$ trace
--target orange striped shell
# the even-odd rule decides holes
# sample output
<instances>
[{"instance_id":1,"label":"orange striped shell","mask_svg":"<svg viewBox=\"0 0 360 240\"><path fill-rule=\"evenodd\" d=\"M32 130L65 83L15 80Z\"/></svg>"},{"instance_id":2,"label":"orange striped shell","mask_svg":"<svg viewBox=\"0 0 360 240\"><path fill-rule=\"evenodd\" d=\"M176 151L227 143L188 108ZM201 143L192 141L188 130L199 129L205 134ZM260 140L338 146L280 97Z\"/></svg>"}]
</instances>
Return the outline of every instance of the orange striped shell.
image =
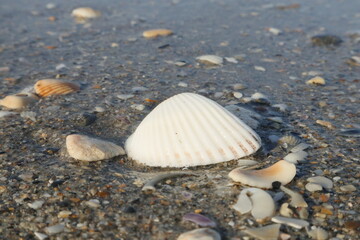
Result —
<instances>
[{"instance_id":1,"label":"orange striped shell","mask_svg":"<svg viewBox=\"0 0 360 240\"><path fill-rule=\"evenodd\" d=\"M36 94L37 94L42 97L46 97L52 95L61 95L70 93L75 92L80 90L80 86L77 84L60 80L54 79L44 79L36 82L35 86L34 86Z\"/></svg>"}]
</instances>

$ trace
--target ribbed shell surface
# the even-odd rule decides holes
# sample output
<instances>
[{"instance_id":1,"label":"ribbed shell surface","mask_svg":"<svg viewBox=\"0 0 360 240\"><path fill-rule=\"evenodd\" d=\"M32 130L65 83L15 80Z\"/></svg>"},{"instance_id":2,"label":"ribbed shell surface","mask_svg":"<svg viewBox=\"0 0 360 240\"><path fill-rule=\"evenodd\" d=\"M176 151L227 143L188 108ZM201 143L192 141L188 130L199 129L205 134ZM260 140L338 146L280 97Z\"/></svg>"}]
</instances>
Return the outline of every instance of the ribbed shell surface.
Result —
<instances>
[{"instance_id":1,"label":"ribbed shell surface","mask_svg":"<svg viewBox=\"0 0 360 240\"><path fill-rule=\"evenodd\" d=\"M54 79L45 79L37 81L34 87L35 91L39 96L44 97L52 95L61 95L71 93L80 90L80 88L77 84L60 80Z\"/></svg>"},{"instance_id":2,"label":"ribbed shell surface","mask_svg":"<svg viewBox=\"0 0 360 240\"><path fill-rule=\"evenodd\" d=\"M159 104L140 124L134 133L130 136L125 145L126 151L129 157L139 162L149 166L172 167L182 167L204 165L212 164L231 160L243 157L251 154L257 151L261 145L261 141L259 137L250 127L224 108L215 102L207 98L197 94L189 93L183 93L174 96Z\"/></svg>"}]
</instances>

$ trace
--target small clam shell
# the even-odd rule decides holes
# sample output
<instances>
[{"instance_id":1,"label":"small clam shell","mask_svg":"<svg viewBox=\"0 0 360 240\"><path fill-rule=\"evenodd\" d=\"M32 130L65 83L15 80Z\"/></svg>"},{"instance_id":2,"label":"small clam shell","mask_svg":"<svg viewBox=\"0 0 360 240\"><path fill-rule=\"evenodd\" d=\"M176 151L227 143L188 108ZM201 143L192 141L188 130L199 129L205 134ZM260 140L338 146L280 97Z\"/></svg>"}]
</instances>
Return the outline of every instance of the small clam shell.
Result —
<instances>
[{"instance_id":1,"label":"small clam shell","mask_svg":"<svg viewBox=\"0 0 360 240\"><path fill-rule=\"evenodd\" d=\"M36 82L34 87L35 91L39 96L44 97L52 95L61 95L70 93L75 92L80 90L80 86L74 83L70 82L68 82L56 79L44 79Z\"/></svg>"},{"instance_id":2,"label":"small clam shell","mask_svg":"<svg viewBox=\"0 0 360 240\"><path fill-rule=\"evenodd\" d=\"M215 55L203 55L198 57L197 56L196 60L202 63L212 65L222 65L223 61L223 58Z\"/></svg>"},{"instance_id":3,"label":"small clam shell","mask_svg":"<svg viewBox=\"0 0 360 240\"><path fill-rule=\"evenodd\" d=\"M238 211L242 214L246 213L251 210L251 214L257 221L261 221L266 218L274 215L275 211L275 203L270 194L265 191L261 189L255 188L246 188L239 194L238 202L232 207L236 210L240 210ZM242 206L240 205L245 204ZM249 201L250 198L250 203Z\"/></svg>"},{"instance_id":4,"label":"small clam shell","mask_svg":"<svg viewBox=\"0 0 360 240\"><path fill-rule=\"evenodd\" d=\"M143 37L148 38L155 38L161 36L167 36L173 34L173 31L172 31L168 29L151 29L153 30L148 30L143 32Z\"/></svg>"},{"instance_id":5,"label":"small clam shell","mask_svg":"<svg viewBox=\"0 0 360 240\"><path fill-rule=\"evenodd\" d=\"M301 143L297 145L290 150L290 151L294 153L296 152L303 151L310 147L310 145L305 143Z\"/></svg>"},{"instance_id":6,"label":"small clam shell","mask_svg":"<svg viewBox=\"0 0 360 240\"><path fill-rule=\"evenodd\" d=\"M135 131L126 141L125 148L129 158L150 166L171 167L183 167L214 164L240 158L251 154L257 151L261 145L261 141L259 137L252 129L239 119L222 107L213 101L200 95L189 93L183 93L174 96L161 103L143 120Z\"/></svg>"},{"instance_id":7,"label":"small clam shell","mask_svg":"<svg viewBox=\"0 0 360 240\"><path fill-rule=\"evenodd\" d=\"M229 174L229 176L233 181L256 187L265 188L272 188L272 183L276 181L281 182L284 186L291 181L295 177L296 173L296 169L295 165L284 160L281 160L269 167L264 169L258 170L245 170L238 168L232 170Z\"/></svg>"},{"instance_id":8,"label":"small clam shell","mask_svg":"<svg viewBox=\"0 0 360 240\"><path fill-rule=\"evenodd\" d=\"M66 144L67 150L70 156L76 159L86 161L95 161L113 158L116 156L126 154L122 147L118 146L113 143L106 141L89 137L84 135L73 134L66 137Z\"/></svg>"},{"instance_id":9,"label":"small clam shell","mask_svg":"<svg viewBox=\"0 0 360 240\"><path fill-rule=\"evenodd\" d=\"M100 12L89 7L81 7L73 10L71 15L73 16L73 17L86 19L95 18L99 17L101 14Z\"/></svg>"},{"instance_id":10,"label":"small clam shell","mask_svg":"<svg viewBox=\"0 0 360 240\"><path fill-rule=\"evenodd\" d=\"M25 107L32 103L36 102L37 98L34 94L26 93L28 94L23 93L25 94L18 94L6 96L5 98L0 100L0 105L10 109L20 109Z\"/></svg>"},{"instance_id":11,"label":"small clam shell","mask_svg":"<svg viewBox=\"0 0 360 240\"><path fill-rule=\"evenodd\" d=\"M249 235L257 239L264 240L277 240L279 236L280 232L280 228L281 224L273 224L262 227L256 228L247 228L247 229L242 232L244 232Z\"/></svg>"},{"instance_id":12,"label":"small clam shell","mask_svg":"<svg viewBox=\"0 0 360 240\"><path fill-rule=\"evenodd\" d=\"M183 233L176 239L178 240L221 240L221 238L220 234L213 230L209 228L199 228L201 229L197 229Z\"/></svg>"},{"instance_id":13,"label":"small clam shell","mask_svg":"<svg viewBox=\"0 0 360 240\"><path fill-rule=\"evenodd\" d=\"M307 232L309 236L313 239L318 240L325 240L329 238L329 233L320 227L315 227L314 229L314 227L309 231Z\"/></svg>"},{"instance_id":14,"label":"small clam shell","mask_svg":"<svg viewBox=\"0 0 360 240\"><path fill-rule=\"evenodd\" d=\"M282 137L278 140L279 141L277 142L286 148L290 147L289 146L293 147L300 143L300 140L296 137L292 135L287 135Z\"/></svg>"}]
</instances>

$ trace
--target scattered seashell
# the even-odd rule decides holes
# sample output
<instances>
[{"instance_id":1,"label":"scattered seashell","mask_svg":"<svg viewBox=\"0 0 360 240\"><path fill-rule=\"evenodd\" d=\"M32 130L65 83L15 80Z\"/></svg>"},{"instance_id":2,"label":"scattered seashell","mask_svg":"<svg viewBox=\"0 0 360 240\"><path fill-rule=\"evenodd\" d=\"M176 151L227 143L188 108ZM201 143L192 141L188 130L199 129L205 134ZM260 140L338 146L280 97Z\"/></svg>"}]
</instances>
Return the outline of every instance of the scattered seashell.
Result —
<instances>
[{"instance_id":1,"label":"scattered seashell","mask_svg":"<svg viewBox=\"0 0 360 240\"><path fill-rule=\"evenodd\" d=\"M122 147L118 146L113 143L106 141L89 137L84 135L77 134L73 134L66 137L66 144L67 150L70 156L78 160L89 161L95 161L113 158L116 156L126 154Z\"/></svg>"},{"instance_id":2,"label":"scattered seashell","mask_svg":"<svg viewBox=\"0 0 360 240\"><path fill-rule=\"evenodd\" d=\"M143 37L150 39L151 38L156 38L160 36L168 36L173 34L173 31L172 31L168 29L151 29L153 30L148 30L143 32Z\"/></svg>"},{"instance_id":3,"label":"scattered seashell","mask_svg":"<svg viewBox=\"0 0 360 240\"><path fill-rule=\"evenodd\" d=\"M254 165L258 164L258 162L254 160L243 159L239 159L241 160L238 160L238 167L245 168L245 167L254 166Z\"/></svg>"},{"instance_id":4,"label":"scattered seashell","mask_svg":"<svg viewBox=\"0 0 360 240\"><path fill-rule=\"evenodd\" d=\"M308 183L305 185L305 189L311 192L320 191L323 189L322 186L316 183Z\"/></svg>"},{"instance_id":5,"label":"scattered seashell","mask_svg":"<svg viewBox=\"0 0 360 240\"><path fill-rule=\"evenodd\" d=\"M286 112L288 110L288 106L284 104L275 104L271 106L278 109L282 112Z\"/></svg>"},{"instance_id":6,"label":"scattered seashell","mask_svg":"<svg viewBox=\"0 0 360 240\"><path fill-rule=\"evenodd\" d=\"M59 218L67 218L73 213L71 211L63 210L64 211L60 211L57 216Z\"/></svg>"},{"instance_id":7,"label":"scattered seashell","mask_svg":"<svg viewBox=\"0 0 360 240\"><path fill-rule=\"evenodd\" d=\"M245 230L243 232L257 239L264 240L277 240L279 236L280 232L280 228L281 224L273 224L262 227L256 228L248 228Z\"/></svg>"},{"instance_id":8,"label":"scattered seashell","mask_svg":"<svg viewBox=\"0 0 360 240\"><path fill-rule=\"evenodd\" d=\"M133 109L140 111L143 111L145 109L145 105L141 104L132 104L130 107Z\"/></svg>"},{"instance_id":9,"label":"scattered seashell","mask_svg":"<svg viewBox=\"0 0 360 240\"><path fill-rule=\"evenodd\" d=\"M300 140L296 137L292 135L288 135L281 137L278 141L278 143L284 147L285 148L287 148L295 146L300 143Z\"/></svg>"},{"instance_id":10,"label":"scattered seashell","mask_svg":"<svg viewBox=\"0 0 360 240\"><path fill-rule=\"evenodd\" d=\"M183 167L213 164L243 157L251 154L258 150L261 141L259 137L252 129L239 119L215 102L200 95L189 93L182 93L168 99L157 106L141 123L132 135L127 140L125 146L128 157L133 159L139 162L150 166L171 167Z\"/></svg>"},{"instance_id":11,"label":"scattered seashell","mask_svg":"<svg viewBox=\"0 0 360 240\"><path fill-rule=\"evenodd\" d=\"M58 224L51 226L45 228L45 231L49 234L56 234L61 232L65 229L65 225L61 223L59 224Z\"/></svg>"},{"instance_id":12,"label":"scattered seashell","mask_svg":"<svg viewBox=\"0 0 360 240\"><path fill-rule=\"evenodd\" d=\"M266 218L273 216L275 212L275 203L270 194L263 190L256 188L247 188L243 189L239 196L238 201L233 207L236 210L243 214L251 211L252 216L258 221L262 221ZM250 203L249 201L250 198Z\"/></svg>"},{"instance_id":13,"label":"scattered seashell","mask_svg":"<svg viewBox=\"0 0 360 240\"><path fill-rule=\"evenodd\" d=\"M245 170L238 168L232 170L229 174L229 176L233 181L256 187L265 188L272 188L272 183L277 181L284 185L292 181L296 174L296 169L295 165L287 161L281 160L269 167L264 169L258 170Z\"/></svg>"},{"instance_id":14,"label":"scattered seashell","mask_svg":"<svg viewBox=\"0 0 360 240\"><path fill-rule=\"evenodd\" d=\"M301 143L297 145L290 150L290 152L294 152L293 153L305 150L311 146L305 143Z\"/></svg>"},{"instance_id":15,"label":"scattered seashell","mask_svg":"<svg viewBox=\"0 0 360 240\"><path fill-rule=\"evenodd\" d=\"M298 152L294 152L290 153L284 157L284 160L292 163L297 164L300 160L300 162L304 160L308 155L308 153L304 151L296 151Z\"/></svg>"},{"instance_id":16,"label":"scattered seashell","mask_svg":"<svg viewBox=\"0 0 360 240\"><path fill-rule=\"evenodd\" d=\"M360 66L360 57L358 56L354 56L350 58L345 62L349 65L352 66Z\"/></svg>"},{"instance_id":17,"label":"scattered seashell","mask_svg":"<svg viewBox=\"0 0 360 240\"><path fill-rule=\"evenodd\" d=\"M335 128L333 124L327 121L320 120L316 120L316 123L322 126L324 126L328 128L329 129L335 129Z\"/></svg>"},{"instance_id":18,"label":"scattered seashell","mask_svg":"<svg viewBox=\"0 0 360 240\"><path fill-rule=\"evenodd\" d=\"M279 29L270 27L269 29L268 27L268 31L273 34L276 35L278 35L282 33L283 32Z\"/></svg>"},{"instance_id":19,"label":"scattered seashell","mask_svg":"<svg viewBox=\"0 0 360 240\"><path fill-rule=\"evenodd\" d=\"M325 79L319 76L317 76L311 79L306 82L307 85L325 85L326 82Z\"/></svg>"},{"instance_id":20,"label":"scattered seashell","mask_svg":"<svg viewBox=\"0 0 360 240\"><path fill-rule=\"evenodd\" d=\"M142 191L154 191L156 190L155 185L159 182L165 179L172 178L180 176L189 175L195 175L195 174L188 172L174 172L170 173L167 173L159 175L155 177L149 181L142 187Z\"/></svg>"},{"instance_id":21,"label":"scattered seashell","mask_svg":"<svg viewBox=\"0 0 360 240\"><path fill-rule=\"evenodd\" d=\"M52 95L61 95L70 93L75 92L80 90L80 86L74 83L70 82L68 82L56 79L44 79L36 82L34 87L36 94L37 94L42 97L46 97Z\"/></svg>"},{"instance_id":22,"label":"scattered seashell","mask_svg":"<svg viewBox=\"0 0 360 240\"><path fill-rule=\"evenodd\" d=\"M308 205L302 196L298 193L291 190L290 189L283 186L280 186L280 189L287 194L290 195L291 199L290 205L294 207L308 207Z\"/></svg>"},{"instance_id":23,"label":"scattered seashell","mask_svg":"<svg viewBox=\"0 0 360 240\"><path fill-rule=\"evenodd\" d=\"M202 63L210 65L222 65L223 63L223 58L215 55L203 55L198 57L197 56L196 60Z\"/></svg>"},{"instance_id":24,"label":"scattered seashell","mask_svg":"<svg viewBox=\"0 0 360 240\"><path fill-rule=\"evenodd\" d=\"M343 192L353 192L357 190L355 186L351 184L346 185L340 186L340 190Z\"/></svg>"},{"instance_id":25,"label":"scattered seashell","mask_svg":"<svg viewBox=\"0 0 360 240\"><path fill-rule=\"evenodd\" d=\"M197 224L202 227L216 227L216 223L207 217L203 215L196 213L188 213L184 215L183 218L184 221L190 221Z\"/></svg>"},{"instance_id":26,"label":"scattered seashell","mask_svg":"<svg viewBox=\"0 0 360 240\"><path fill-rule=\"evenodd\" d=\"M326 240L330 237L329 236L328 232L323 229L320 227L314 227L309 231L307 231L308 235L313 239L320 240Z\"/></svg>"},{"instance_id":27,"label":"scattered seashell","mask_svg":"<svg viewBox=\"0 0 360 240\"><path fill-rule=\"evenodd\" d=\"M286 217L292 217L294 213L293 213L292 209L289 208L289 204L287 203L283 203L280 208L279 211L280 215Z\"/></svg>"},{"instance_id":28,"label":"scattered seashell","mask_svg":"<svg viewBox=\"0 0 360 240\"><path fill-rule=\"evenodd\" d=\"M284 122L282 118L280 117L268 117L267 119L271 121L279 123L283 123Z\"/></svg>"},{"instance_id":29,"label":"scattered seashell","mask_svg":"<svg viewBox=\"0 0 360 240\"><path fill-rule=\"evenodd\" d=\"M243 94L239 92L233 92L233 96L238 99L242 98L243 96Z\"/></svg>"},{"instance_id":30,"label":"scattered seashell","mask_svg":"<svg viewBox=\"0 0 360 240\"><path fill-rule=\"evenodd\" d=\"M264 94L257 92L251 95L251 97L252 101L256 101L255 102L268 104L270 102L268 98Z\"/></svg>"},{"instance_id":31,"label":"scattered seashell","mask_svg":"<svg viewBox=\"0 0 360 240\"><path fill-rule=\"evenodd\" d=\"M43 240L44 240L48 238L48 235L38 232L34 232L34 235L38 238L36 239Z\"/></svg>"},{"instance_id":32,"label":"scattered seashell","mask_svg":"<svg viewBox=\"0 0 360 240\"><path fill-rule=\"evenodd\" d=\"M0 105L10 109L20 109L24 108L29 105L34 103L37 101L37 97L33 94L29 93L19 93L21 94L10 95L0 100Z\"/></svg>"},{"instance_id":33,"label":"scattered seashell","mask_svg":"<svg viewBox=\"0 0 360 240\"><path fill-rule=\"evenodd\" d=\"M279 216L276 216L271 219L271 220L276 223L284 224L298 229L303 229L301 228L309 226L309 223L307 221L299 219L292 218L288 218Z\"/></svg>"},{"instance_id":34,"label":"scattered seashell","mask_svg":"<svg viewBox=\"0 0 360 240\"><path fill-rule=\"evenodd\" d=\"M90 200L85 202L85 204L89 207L93 208L97 208L101 207L100 201L97 199L90 199Z\"/></svg>"},{"instance_id":35,"label":"scattered seashell","mask_svg":"<svg viewBox=\"0 0 360 240\"><path fill-rule=\"evenodd\" d=\"M71 15L74 17L82 19L87 19L96 18L100 16L101 16L101 14L100 12L89 7L79 7L81 8L77 8L72 11Z\"/></svg>"},{"instance_id":36,"label":"scattered seashell","mask_svg":"<svg viewBox=\"0 0 360 240\"><path fill-rule=\"evenodd\" d=\"M333 188L333 182L329 179L325 177L321 176L317 176L315 177L311 177L307 179L308 182L318 184L322 186L324 188L328 190Z\"/></svg>"},{"instance_id":37,"label":"scattered seashell","mask_svg":"<svg viewBox=\"0 0 360 240\"><path fill-rule=\"evenodd\" d=\"M238 60L236 58L232 57L225 57L225 60L228 62L237 64L238 62Z\"/></svg>"},{"instance_id":38,"label":"scattered seashell","mask_svg":"<svg viewBox=\"0 0 360 240\"><path fill-rule=\"evenodd\" d=\"M132 94L118 94L117 97L118 98L122 100L127 100L134 97L136 95Z\"/></svg>"},{"instance_id":39,"label":"scattered seashell","mask_svg":"<svg viewBox=\"0 0 360 240\"><path fill-rule=\"evenodd\" d=\"M178 240L221 240L221 238L220 234L213 230L209 228L199 228L201 229L197 229L183 233L176 239Z\"/></svg>"},{"instance_id":40,"label":"scattered seashell","mask_svg":"<svg viewBox=\"0 0 360 240\"><path fill-rule=\"evenodd\" d=\"M184 82L180 82L179 81L178 86L183 87L188 87L188 84Z\"/></svg>"},{"instance_id":41,"label":"scattered seashell","mask_svg":"<svg viewBox=\"0 0 360 240\"><path fill-rule=\"evenodd\" d=\"M42 200L38 200L31 203L28 203L28 206L31 208L36 210L41 208L44 203L44 201Z\"/></svg>"},{"instance_id":42,"label":"scattered seashell","mask_svg":"<svg viewBox=\"0 0 360 240\"><path fill-rule=\"evenodd\" d=\"M260 66L254 66L254 68L255 70L265 72L266 70L264 67Z\"/></svg>"},{"instance_id":43,"label":"scattered seashell","mask_svg":"<svg viewBox=\"0 0 360 240\"><path fill-rule=\"evenodd\" d=\"M16 112L4 111L0 111L0 119L4 118L4 117L16 114Z\"/></svg>"}]
</instances>

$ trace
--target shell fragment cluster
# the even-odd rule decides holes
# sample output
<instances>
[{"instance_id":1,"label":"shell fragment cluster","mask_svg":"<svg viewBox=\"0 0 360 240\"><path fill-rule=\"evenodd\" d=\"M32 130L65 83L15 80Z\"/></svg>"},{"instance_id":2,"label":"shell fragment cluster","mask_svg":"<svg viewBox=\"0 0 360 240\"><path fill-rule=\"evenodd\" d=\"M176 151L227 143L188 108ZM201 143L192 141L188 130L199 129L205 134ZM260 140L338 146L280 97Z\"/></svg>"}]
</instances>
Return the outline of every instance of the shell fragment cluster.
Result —
<instances>
[{"instance_id":1,"label":"shell fragment cluster","mask_svg":"<svg viewBox=\"0 0 360 240\"><path fill-rule=\"evenodd\" d=\"M183 93L174 96L161 103L143 120L135 131L127 140L125 146L128 157L133 159L143 164L151 166L170 167L184 167L213 164L240 158L252 154L258 150L261 144L260 138L252 129L239 119L220 105L209 99L200 95L191 93Z\"/></svg>"}]
</instances>

